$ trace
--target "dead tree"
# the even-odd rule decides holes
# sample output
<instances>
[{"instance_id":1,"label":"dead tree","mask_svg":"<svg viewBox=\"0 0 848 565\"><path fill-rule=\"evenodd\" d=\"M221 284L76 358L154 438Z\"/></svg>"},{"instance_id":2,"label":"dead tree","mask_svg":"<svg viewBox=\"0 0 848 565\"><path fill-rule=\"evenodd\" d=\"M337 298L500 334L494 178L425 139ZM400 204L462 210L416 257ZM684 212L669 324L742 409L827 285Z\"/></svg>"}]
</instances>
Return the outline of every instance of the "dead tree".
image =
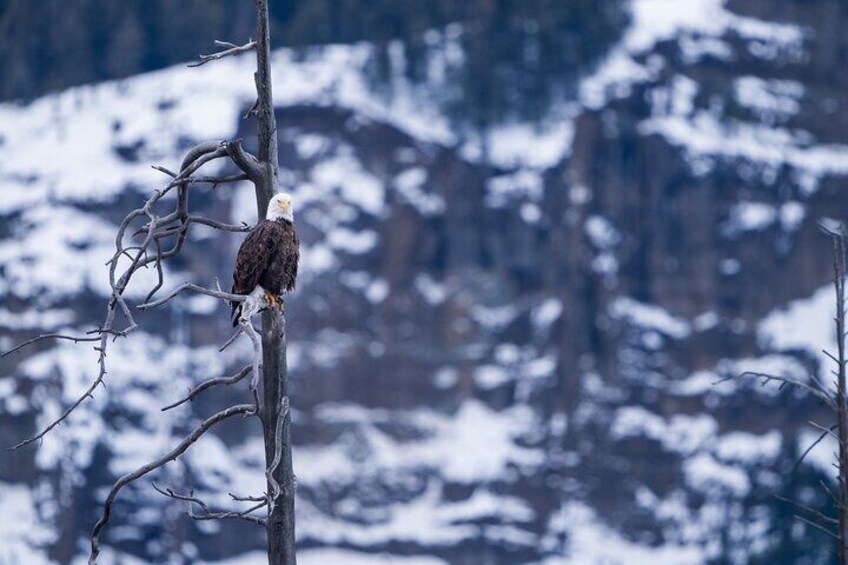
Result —
<instances>
[{"instance_id":1,"label":"dead tree","mask_svg":"<svg viewBox=\"0 0 848 565\"><path fill-rule=\"evenodd\" d=\"M820 432L815 441L804 451L796 464L800 464L813 448L829 436L837 442L836 463L838 492L834 493L825 483L820 484L832 499L836 512L836 516L827 515L808 506L791 500L781 499L794 505L800 511L796 518L824 533L835 540L838 546L838 561L840 565L848 565L848 404L846 400L846 365L848 361L845 348L846 332L846 305L845 301L846 265L846 234L842 226L835 230L822 226L823 231L831 238L833 249L833 280L836 310L834 319L836 338L836 353L822 351L835 365L830 383L814 374L806 381L793 377L751 372L729 377L719 382L740 378L751 378L759 380L764 385L772 382L779 383L780 387L791 386L810 394L822 402L833 414L835 421L827 426L811 421L810 425Z\"/></svg>"},{"instance_id":2,"label":"dead tree","mask_svg":"<svg viewBox=\"0 0 848 565\"><path fill-rule=\"evenodd\" d=\"M272 97L268 0L255 0L257 13L256 39L241 45L218 41L221 52L202 56L197 66L229 56L255 50L257 67L254 78L258 98L248 114L256 117L258 124L258 155L247 153L238 140L220 140L201 143L189 150L177 173L159 165L153 168L170 176L170 181L124 218L117 230L114 254L106 264L111 290L102 325L82 335L44 334L23 343L2 355L8 355L36 342L54 339L94 343L99 354L97 374L86 391L57 418L35 434L13 447L19 448L39 440L60 424L103 383L107 374L107 352L110 342L126 337L138 328L133 308L123 294L140 269L154 266L159 278L137 309L144 310L164 304L184 292L196 292L229 301L243 301L246 297L193 284L184 284L163 298L154 298L164 284L163 262L181 253L192 225L199 224L227 232L244 232L250 230L248 225L233 225L192 213L189 204L190 193L200 185L209 184L215 186L247 180L254 185L259 219L264 218L277 184L278 164L276 125ZM266 490L262 496L231 496L234 501L247 505L244 511L215 511L192 493L180 494L168 488L152 487L165 496L188 503L190 517L196 520L240 519L264 526L267 532L269 565L295 565L294 480L291 447L284 314L276 309L268 309L262 313L261 338L249 320L242 323L234 336L222 346L221 351L240 335L246 335L253 344L253 362L231 376L214 378L201 382L183 398L162 409L167 410L191 400L208 388L238 383L250 375L251 401L227 408L207 418L169 452L118 479L107 496L101 517L92 530L89 564L96 564L100 551L100 536L108 522L121 489L180 457L189 447L215 426L234 417L257 417L262 425L266 459ZM200 175L199 171L206 164L220 159L229 160L240 172L230 176ZM175 194L174 208L162 215L165 197ZM266 508L265 518L255 514Z\"/></svg>"}]
</instances>

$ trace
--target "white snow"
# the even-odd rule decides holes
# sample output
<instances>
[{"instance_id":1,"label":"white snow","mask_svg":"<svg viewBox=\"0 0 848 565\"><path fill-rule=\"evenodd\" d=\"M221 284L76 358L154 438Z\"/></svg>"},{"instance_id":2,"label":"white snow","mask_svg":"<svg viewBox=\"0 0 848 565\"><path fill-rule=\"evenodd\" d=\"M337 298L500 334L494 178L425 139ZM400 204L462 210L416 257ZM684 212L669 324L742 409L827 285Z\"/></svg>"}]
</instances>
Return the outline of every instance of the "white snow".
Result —
<instances>
[{"instance_id":1,"label":"white snow","mask_svg":"<svg viewBox=\"0 0 848 565\"><path fill-rule=\"evenodd\" d=\"M674 316L659 306L641 303L629 297L619 297L612 302L609 308L609 314L616 319L625 319L643 328L655 330L674 339L686 339L691 333L691 327L688 321Z\"/></svg>"},{"instance_id":2,"label":"white snow","mask_svg":"<svg viewBox=\"0 0 848 565\"><path fill-rule=\"evenodd\" d=\"M394 181L394 186L403 199L414 207L424 216L433 216L443 213L446 207L446 203L442 197L427 191L424 188L428 178L427 170L422 167L413 167L404 171L397 176Z\"/></svg>"},{"instance_id":3,"label":"white snow","mask_svg":"<svg viewBox=\"0 0 848 565\"><path fill-rule=\"evenodd\" d=\"M475 369L473 377L475 382L481 389L488 390L496 388L512 381L514 377L506 370L502 367L495 365L482 365Z\"/></svg>"},{"instance_id":4,"label":"white snow","mask_svg":"<svg viewBox=\"0 0 848 565\"><path fill-rule=\"evenodd\" d=\"M382 214L384 209L384 188L381 182L372 174L363 169L360 161L350 155L341 155L334 158L324 160L317 164L312 170L311 178L313 183L319 190L312 198L308 198L295 191L294 196L304 203L318 198L325 199L333 194L337 194L342 197L344 201L354 205L373 215L378 216Z\"/></svg>"},{"instance_id":5,"label":"white snow","mask_svg":"<svg viewBox=\"0 0 848 565\"><path fill-rule=\"evenodd\" d=\"M721 464L709 454L701 453L686 460L683 464L683 468L687 483L693 488L708 495L716 491L719 496L724 492L729 492L738 497L746 495L750 489L750 481L746 472L741 469Z\"/></svg>"},{"instance_id":6,"label":"white snow","mask_svg":"<svg viewBox=\"0 0 848 565\"><path fill-rule=\"evenodd\" d=\"M28 486L22 484L0 483L0 513L7 517L0 531L0 561L11 564L22 563L37 565L46 565L52 563L45 549L40 549L47 544L55 541L56 533L41 522L33 492Z\"/></svg>"},{"instance_id":7,"label":"white snow","mask_svg":"<svg viewBox=\"0 0 848 565\"><path fill-rule=\"evenodd\" d=\"M517 123L495 126L489 133L490 163L506 168L526 167L532 169L546 169L557 165L568 152L573 136L573 126L569 115L557 118L549 116L538 125ZM563 109L558 112L568 112Z\"/></svg>"},{"instance_id":8,"label":"white snow","mask_svg":"<svg viewBox=\"0 0 848 565\"><path fill-rule=\"evenodd\" d=\"M329 547L325 548L312 548L300 549L297 554L298 562L304 565L326 565L330 564L347 565L446 565L445 561L434 557L399 555L384 553L364 552L338 548ZM268 560L266 551L255 551L233 558L224 560L199 562L199 565L266 565Z\"/></svg>"},{"instance_id":9,"label":"white snow","mask_svg":"<svg viewBox=\"0 0 848 565\"><path fill-rule=\"evenodd\" d=\"M485 328L491 331L497 331L504 328L514 320L520 313L514 304L509 304L502 306L486 306L478 304L471 307L471 318Z\"/></svg>"},{"instance_id":10,"label":"white snow","mask_svg":"<svg viewBox=\"0 0 848 565\"><path fill-rule=\"evenodd\" d=\"M540 464L545 459L541 450L521 447L514 440L533 428L535 417L527 407L515 407L500 412L494 411L477 401L467 400L453 416L440 416L424 410L408 411L395 415L387 411L367 410L352 406L346 410L336 404L319 407L317 415L330 421L346 421L348 427L355 425L356 433L344 434L335 444L324 447L303 447L295 463L297 476L310 484L337 483L376 473L409 471L418 468L432 469L446 480L464 483L494 480L503 476L508 466L528 469ZM385 419L398 418L419 428L428 435L420 441L398 442L373 425ZM350 449L357 449L356 444L361 438L366 440L370 454L368 460L348 462L346 454Z\"/></svg>"},{"instance_id":11,"label":"white snow","mask_svg":"<svg viewBox=\"0 0 848 565\"><path fill-rule=\"evenodd\" d=\"M609 220L601 216L594 215L587 218L584 227L586 233L593 245L598 249L608 249L614 246L620 242L621 236Z\"/></svg>"},{"instance_id":12,"label":"white snow","mask_svg":"<svg viewBox=\"0 0 848 565\"><path fill-rule=\"evenodd\" d=\"M80 294L87 289L104 296L111 295L105 263L114 254L115 246L114 237L115 227L93 215L84 213L73 207L58 204L33 207L25 211L14 225L16 229L16 244L0 247L0 262L4 267L2 281L8 292L20 298L55 301ZM156 284L157 276L154 269L140 269L125 293L128 298L142 298ZM125 269L130 261L123 256L118 269Z\"/></svg>"},{"instance_id":13,"label":"white snow","mask_svg":"<svg viewBox=\"0 0 848 565\"><path fill-rule=\"evenodd\" d=\"M615 419L610 432L612 437L619 439L636 436L643 436L660 442L665 450L686 455L690 455L711 445L714 439L718 429L717 423L711 416L704 414L692 416L677 414L668 419L663 418L639 406L627 406L617 410Z\"/></svg>"},{"instance_id":14,"label":"white snow","mask_svg":"<svg viewBox=\"0 0 848 565\"><path fill-rule=\"evenodd\" d=\"M673 39L680 39L690 62L709 54L725 60L733 56L729 46L721 40L730 33L746 41L754 55L770 59L782 54L798 59L803 56L803 45L807 32L796 26L763 21L735 14L726 9L723 0L633 0L630 5L632 22L621 41L610 53L595 73L581 83L579 97L582 105L597 110L610 100L628 95L633 85L655 78L664 63L655 57L644 64L637 62L636 56L647 52L660 42Z\"/></svg>"},{"instance_id":15,"label":"white snow","mask_svg":"<svg viewBox=\"0 0 848 565\"><path fill-rule=\"evenodd\" d=\"M366 296L369 301L374 304L382 303L388 295L389 291L389 285L384 279L375 279L369 286L366 292Z\"/></svg>"},{"instance_id":16,"label":"white snow","mask_svg":"<svg viewBox=\"0 0 848 565\"><path fill-rule=\"evenodd\" d=\"M832 363L821 351L824 349L832 353L836 351L835 325L833 321L835 314L835 292L831 284L816 290L811 297L796 300L772 312L758 324L757 334L762 346L773 351L783 351L797 349L805 350L820 361L819 374L827 375Z\"/></svg>"},{"instance_id":17,"label":"white snow","mask_svg":"<svg viewBox=\"0 0 848 565\"><path fill-rule=\"evenodd\" d=\"M714 113L699 109L691 117L678 115L656 116L642 122L638 129L643 135L660 134L672 144L684 148L692 163L703 157L731 159L743 159L759 167L762 175L768 174L784 165L793 167L807 177L799 181L806 194L816 191L820 179L829 175L848 175L848 145L836 144L810 144L810 135L805 132L792 131L775 127L717 117Z\"/></svg>"},{"instance_id":18,"label":"white snow","mask_svg":"<svg viewBox=\"0 0 848 565\"><path fill-rule=\"evenodd\" d=\"M762 230L774 223L778 215L777 211L772 205L756 202L745 202L736 205L730 212L730 218L729 222L734 230L745 231L757 231Z\"/></svg>"},{"instance_id":19,"label":"white snow","mask_svg":"<svg viewBox=\"0 0 848 565\"><path fill-rule=\"evenodd\" d=\"M576 565L589 564L622 565L633 563L650 563L654 565L686 565L703 562L703 549L696 544L687 545L670 542L657 547L628 540L604 523L591 508L580 502L568 502L552 515L548 529L552 533L560 532L569 536L563 548L552 535L543 540L544 547L559 557L549 557L542 561L542 565Z\"/></svg>"},{"instance_id":20,"label":"white snow","mask_svg":"<svg viewBox=\"0 0 848 565\"><path fill-rule=\"evenodd\" d=\"M762 231L778 222L785 231L793 231L798 229L806 216L806 210L803 204L796 201L790 201L777 206L759 202L742 202L736 205L731 209L728 220L722 227L724 234L729 236L748 231Z\"/></svg>"},{"instance_id":21,"label":"white snow","mask_svg":"<svg viewBox=\"0 0 848 565\"><path fill-rule=\"evenodd\" d=\"M49 330L53 330L63 326L67 326L73 323L75 319L74 311L67 309L39 310L26 310L18 312L13 312L5 308L0 308L0 326L12 330L30 330L34 329Z\"/></svg>"},{"instance_id":22,"label":"white snow","mask_svg":"<svg viewBox=\"0 0 848 565\"><path fill-rule=\"evenodd\" d=\"M428 303L432 306L436 306L443 303L446 299L448 294L445 284L438 282L426 273L418 275L415 279L415 287Z\"/></svg>"},{"instance_id":23,"label":"white snow","mask_svg":"<svg viewBox=\"0 0 848 565\"><path fill-rule=\"evenodd\" d=\"M735 79L734 83L735 97L740 104L753 110L762 119L770 123L775 123L785 121L799 112L800 108L800 99L804 94L805 90L802 84L796 81L780 80L767 80L754 76L746 76Z\"/></svg>"},{"instance_id":24,"label":"white snow","mask_svg":"<svg viewBox=\"0 0 848 565\"><path fill-rule=\"evenodd\" d=\"M505 207L514 199L527 199L534 202L540 200L544 189L543 180L539 172L526 169L522 169L516 172L492 177L486 181L486 204L491 207Z\"/></svg>"},{"instance_id":25,"label":"white snow","mask_svg":"<svg viewBox=\"0 0 848 565\"><path fill-rule=\"evenodd\" d=\"M433 375L433 384L440 389L449 389L453 387L457 384L459 378L458 371L452 367L442 367Z\"/></svg>"},{"instance_id":26,"label":"white snow","mask_svg":"<svg viewBox=\"0 0 848 565\"><path fill-rule=\"evenodd\" d=\"M374 249L378 243L378 235L375 231L371 230L354 231L346 228L337 228L328 234L328 242L331 248L353 254L364 254Z\"/></svg>"},{"instance_id":27,"label":"white snow","mask_svg":"<svg viewBox=\"0 0 848 565\"><path fill-rule=\"evenodd\" d=\"M774 430L761 435L744 432L732 432L722 435L714 451L720 461L747 464L751 464L764 461L772 461L779 456L782 445L782 436L778 431Z\"/></svg>"},{"instance_id":28,"label":"white snow","mask_svg":"<svg viewBox=\"0 0 848 565\"><path fill-rule=\"evenodd\" d=\"M544 330L550 327L562 315L563 309L562 303L559 299L553 298L548 298L532 309L531 314L531 319L534 326L537 330Z\"/></svg>"}]
</instances>

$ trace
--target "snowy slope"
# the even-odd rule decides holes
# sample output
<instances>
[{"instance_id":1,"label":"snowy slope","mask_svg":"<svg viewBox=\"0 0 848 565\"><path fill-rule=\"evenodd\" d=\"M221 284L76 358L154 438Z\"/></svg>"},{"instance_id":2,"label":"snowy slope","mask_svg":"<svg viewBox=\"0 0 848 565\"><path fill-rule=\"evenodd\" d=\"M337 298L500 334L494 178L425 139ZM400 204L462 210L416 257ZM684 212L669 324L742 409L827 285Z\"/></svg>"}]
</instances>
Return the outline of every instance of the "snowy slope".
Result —
<instances>
[{"instance_id":1,"label":"snowy slope","mask_svg":"<svg viewBox=\"0 0 848 565\"><path fill-rule=\"evenodd\" d=\"M804 121L803 106L819 100L793 69L810 63L816 29L731 12L720 0L634 0L631 27L601 65L578 84L576 100L560 100L543 124L510 123L494 126L485 139L453 129L438 104L458 29L443 33L444 58L432 62L429 83L413 86L397 75L390 96L372 91L366 77L369 45L275 52L273 62L284 183L294 195L303 244L301 285L289 302L299 534L303 563L695 563L720 556L741 563L772 550L782 536L772 494L787 491L777 470L795 451L816 406L800 396L716 379L750 370L786 372L806 378L831 338L820 319L830 316L826 289L828 247L814 237L816 219L846 215L831 199L848 174L848 139L837 142ZM174 168L187 148L201 140L252 136L240 117L252 102L251 59L231 58L195 69L173 68L117 82L75 88L22 105L0 104L0 296L0 348L45 331L91 329L108 295L104 267L120 215L164 182L151 163ZM158 410L199 380L237 370L249 357L248 343L217 354L217 346L229 337L226 312L212 299L186 298L164 312L145 315L146 330L114 343L107 386L39 446L0 463L0 507L20 518L0 528L0 562L72 562L80 558L109 481L170 447L201 417L248 394L236 389L164 414ZM262 563L262 532L246 524L193 524L145 484L123 494L104 562ZM0 418L9 444L48 421L92 379L97 354L83 345L58 343L25 352L0 364ZM230 506L226 493L257 494L263 482L263 451L257 428L238 423L197 444L183 462L155 478L162 484L197 492L218 506ZM228 279L237 240L197 228L183 260L168 265L168 285ZM229 221L254 221L253 197L247 185L201 191L194 203L204 212ZM755 275L775 280L774 291L751 292ZM139 300L154 274L129 294ZM810 470L828 471L819 452ZM788 404L792 418L774 417Z\"/></svg>"}]
</instances>

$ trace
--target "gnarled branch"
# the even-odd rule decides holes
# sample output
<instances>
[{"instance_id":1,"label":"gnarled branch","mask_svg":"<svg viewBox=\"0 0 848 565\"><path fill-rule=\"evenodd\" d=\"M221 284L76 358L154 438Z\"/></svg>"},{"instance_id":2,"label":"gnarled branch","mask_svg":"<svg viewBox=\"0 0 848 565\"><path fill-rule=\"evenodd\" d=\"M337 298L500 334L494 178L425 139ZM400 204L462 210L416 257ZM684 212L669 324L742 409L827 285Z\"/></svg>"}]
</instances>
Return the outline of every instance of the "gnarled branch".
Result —
<instances>
[{"instance_id":1,"label":"gnarled branch","mask_svg":"<svg viewBox=\"0 0 848 565\"><path fill-rule=\"evenodd\" d=\"M188 516L197 521L209 520L232 519L243 519L259 525L265 525L265 520L251 514L267 505L267 500L261 499L258 503L243 511L211 511L206 503L194 496L194 492L190 492L186 495L177 493L171 489L161 489L153 482L153 487L156 491L165 496L177 500L189 502ZM202 514L196 514L192 509L192 504L198 505L202 510ZM247 499L240 499L230 495L235 501L242 501Z\"/></svg>"},{"instance_id":2,"label":"gnarled branch","mask_svg":"<svg viewBox=\"0 0 848 565\"><path fill-rule=\"evenodd\" d=\"M256 407L252 404L243 404L231 407L219 412L205 420L177 445L174 449L151 462L119 478L110 490L104 504L103 513L93 529L91 536L91 547L89 561L89 565L96 565L96 561L100 552L99 545L99 537L102 530L110 519L111 511L118 494L122 488L171 461L175 460L210 429L222 421L237 415L256 415Z\"/></svg>"}]
</instances>

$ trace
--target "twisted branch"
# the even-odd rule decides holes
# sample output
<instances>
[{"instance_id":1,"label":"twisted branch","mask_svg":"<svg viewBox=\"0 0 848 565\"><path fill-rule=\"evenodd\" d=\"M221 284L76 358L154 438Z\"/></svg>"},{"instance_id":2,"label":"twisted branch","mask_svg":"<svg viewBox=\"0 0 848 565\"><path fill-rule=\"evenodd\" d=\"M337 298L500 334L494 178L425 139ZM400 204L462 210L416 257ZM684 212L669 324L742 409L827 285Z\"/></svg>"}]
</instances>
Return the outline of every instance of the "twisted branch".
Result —
<instances>
[{"instance_id":1,"label":"twisted branch","mask_svg":"<svg viewBox=\"0 0 848 565\"><path fill-rule=\"evenodd\" d=\"M234 384L241 381L251 370L251 366L247 365L236 373L229 376L212 378L202 382L196 386L183 398L162 408L161 411L165 411L170 410L187 402L192 401L201 393L209 388L219 385L227 385Z\"/></svg>"},{"instance_id":2,"label":"twisted branch","mask_svg":"<svg viewBox=\"0 0 848 565\"><path fill-rule=\"evenodd\" d=\"M127 336L138 327L131 309L124 296L126 289L137 271L153 263L158 273L157 282L148 294L144 304L149 307L163 301L149 302L164 283L163 261L178 254L186 241L190 225L195 223L226 231L245 231L246 226L233 226L188 213L188 186L191 182L191 175L206 163L220 158L229 157L231 151L237 151L241 159L249 161L252 157L240 147L240 142L211 141L198 144L188 151L177 175L163 168L158 168L173 178L164 189L154 191L141 207L129 212L119 225L115 238L115 253L106 263L111 294L107 304L103 323L95 332L97 336L85 337L57 333L45 334L27 341L6 352L4 356L37 342L48 339L62 339L78 342L99 342L94 348L98 353L98 373L87 389L56 418L35 435L15 445L12 449L17 449L41 439L66 419L88 398L92 398L97 387L103 383L107 373L106 360L109 335L114 339ZM148 218L139 235L144 234L144 239L140 244L127 247L123 246L126 232L135 220L143 217ZM158 216L153 208L176 187L178 191L176 209L163 217ZM176 240L172 248L163 252L161 246L161 238L175 236ZM123 329L115 328L116 318L118 310L123 314L126 324ZM118 275L118 269L121 257L127 258L130 264ZM240 301L245 299L237 295L228 295L227 300ZM148 254L151 244L155 249L155 255ZM169 226L175 221L180 223L175 227Z\"/></svg>"},{"instance_id":3,"label":"twisted branch","mask_svg":"<svg viewBox=\"0 0 848 565\"><path fill-rule=\"evenodd\" d=\"M284 421L289 411L290 404L288 396L281 397L281 407L278 412L274 438L275 444L275 450L273 460L267 468L265 473L267 481L271 488L268 496L269 514L273 513L276 501L280 494L281 488L278 482L273 476L281 460L283 445L283 431Z\"/></svg>"},{"instance_id":4,"label":"twisted branch","mask_svg":"<svg viewBox=\"0 0 848 565\"><path fill-rule=\"evenodd\" d=\"M111 489L105 501L102 515L96 524L91 535L91 547L88 565L96 565L96 561L100 551L99 535L110 519L112 508L119 492L122 488L149 473L161 467L170 461L174 461L210 429L220 422L236 415L256 415L256 407L252 404L243 404L231 407L221 411L205 420L173 449L166 454L119 478Z\"/></svg>"}]
</instances>

